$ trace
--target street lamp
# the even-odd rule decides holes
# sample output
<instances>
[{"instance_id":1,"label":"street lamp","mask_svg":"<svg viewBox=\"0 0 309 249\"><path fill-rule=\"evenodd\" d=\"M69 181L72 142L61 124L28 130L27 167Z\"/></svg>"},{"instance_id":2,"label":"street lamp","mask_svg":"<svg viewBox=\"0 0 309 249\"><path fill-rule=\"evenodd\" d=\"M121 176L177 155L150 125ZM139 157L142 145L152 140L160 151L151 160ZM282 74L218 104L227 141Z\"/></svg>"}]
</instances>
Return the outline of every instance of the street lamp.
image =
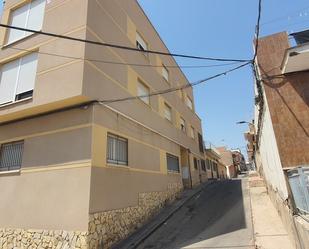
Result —
<instances>
[{"instance_id":1,"label":"street lamp","mask_svg":"<svg viewBox=\"0 0 309 249\"><path fill-rule=\"evenodd\" d=\"M240 122L236 122L236 124L249 124L253 125L253 123L245 121L238 121Z\"/></svg>"}]
</instances>

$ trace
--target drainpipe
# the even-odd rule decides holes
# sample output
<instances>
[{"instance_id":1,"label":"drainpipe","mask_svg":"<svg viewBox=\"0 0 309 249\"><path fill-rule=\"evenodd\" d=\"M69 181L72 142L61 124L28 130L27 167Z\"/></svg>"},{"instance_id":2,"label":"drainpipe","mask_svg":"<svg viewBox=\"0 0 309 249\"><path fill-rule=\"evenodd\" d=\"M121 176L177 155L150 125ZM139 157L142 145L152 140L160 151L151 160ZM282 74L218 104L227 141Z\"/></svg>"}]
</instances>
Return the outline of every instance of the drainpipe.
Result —
<instances>
[{"instance_id":1,"label":"drainpipe","mask_svg":"<svg viewBox=\"0 0 309 249\"><path fill-rule=\"evenodd\" d=\"M193 186L192 177L191 171L190 158L190 152L191 154L190 149L187 149L188 155L188 164L189 170L190 184L192 190Z\"/></svg>"}]
</instances>

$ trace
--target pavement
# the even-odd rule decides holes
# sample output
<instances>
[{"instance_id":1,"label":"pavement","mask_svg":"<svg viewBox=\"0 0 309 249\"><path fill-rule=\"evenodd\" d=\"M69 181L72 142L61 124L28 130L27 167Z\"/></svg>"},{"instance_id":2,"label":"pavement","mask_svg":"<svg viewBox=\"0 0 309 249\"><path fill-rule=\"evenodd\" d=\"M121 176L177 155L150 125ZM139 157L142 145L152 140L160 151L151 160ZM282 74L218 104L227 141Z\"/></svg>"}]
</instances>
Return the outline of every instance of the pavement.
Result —
<instances>
[{"instance_id":1,"label":"pavement","mask_svg":"<svg viewBox=\"0 0 309 249\"><path fill-rule=\"evenodd\" d=\"M187 190L182 194L181 198L163 210L148 223L128 238L112 248L123 249L180 249L178 248L188 249L294 249L285 229L276 210L267 194L263 179L256 175L240 179L226 180L206 183L192 190Z\"/></svg>"},{"instance_id":2,"label":"pavement","mask_svg":"<svg viewBox=\"0 0 309 249\"><path fill-rule=\"evenodd\" d=\"M259 177L249 178L250 184L250 190L253 222L254 226L255 242L258 249L295 249L292 243L277 211L273 205L267 193L267 188L260 183L264 181Z\"/></svg>"},{"instance_id":3,"label":"pavement","mask_svg":"<svg viewBox=\"0 0 309 249\"><path fill-rule=\"evenodd\" d=\"M133 246L125 242L122 247L116 247L119 248L156 249L191 248L242 249L254 249L254 245L252 224L248 180L235 180L219 181L204 187L199 191L192 195L191 198L184 202L180 208L153 232L148 235L141 241Z\"/></svg>"}]
</instances>

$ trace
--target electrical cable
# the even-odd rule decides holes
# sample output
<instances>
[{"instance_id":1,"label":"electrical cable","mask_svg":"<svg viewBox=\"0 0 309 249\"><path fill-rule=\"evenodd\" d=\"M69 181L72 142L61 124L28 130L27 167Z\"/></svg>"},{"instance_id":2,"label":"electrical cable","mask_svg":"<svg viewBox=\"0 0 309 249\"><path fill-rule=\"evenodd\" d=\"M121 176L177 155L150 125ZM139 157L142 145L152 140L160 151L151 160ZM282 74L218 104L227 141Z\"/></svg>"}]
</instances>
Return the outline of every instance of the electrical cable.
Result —
<instances>
[{"instance_id":1,"label":"electrical cable","mask_svg":"<svg viewBox=\"0 0 309 249\"><path fill-rule=\"evenodd\" d=\"M124 98L115 99L105 100L99 100L97 101L101 104L105 104L119 102L137 99L140 98L145 98L154 96L159 95L161 95L180 90L198 85L199 85L205 82L229 73L251 64L251 60L250 62L247 62L239 66L233 68L226 71L201 80L178 87L170 88L164 90L152 92L153 93L143 95L126 97Z\"/></svg>"},{"instance_id":2,"label":"electrical cable","mask_svg":"<svg viewBox=\"0 0 309 249\"><path fill-rule=\"evenodd\" d=\"M254 56L252 60L252 63L254 63L257 56L259 43L260 27L261 16L262 8L262 0L259 0L258 7L258 15L256 27L256 32L255 37L256 35L255 44L255 51Z\"/></svg>"},{"instance_id":3,"label":"electrical cable","mask_svg":"<svg viewBox=\"0 0 309 249\"><path fill-rule=\"evenodd\" d=\"M241 62L233 62L220 64L200 65L195 66L193 65L182 65L178 66L168 65L158 65L144 64L128 63L112 61L101 60L97 59L93 59L78 57L66 55L57 54L33 50L25 49L14 47L9 47L7 48L20 51L31 52L35 52L39 54L64 58L81 60L86 61L96 62L100 63L117 65L132 66L143 67L147 67L164 68L162 67L171 68L206 68L219 67L237 64Z\"/></svg>"},{"instance_id":4,"label":"electrical cable","mask_svg":"<svg viewBox=\"0 0 309 249\"><path fill-rule=\"evenodd\" d=\"M247 62L252 60L236 59L230 59L220 58L206 57L189 55L173 53L164 52L151 50L142 50L138 48L130 47L108 43L101 42L90 40L72 37L49 32L39 31L31 29L23 28L5 24L0 24L0 28L1 27L12 29L39 34L47 36L59 38L69 40L80 42L87 43L95 45L103 46L132 51L145 53L152 54L156 54L170 56L176 57L193 59L202 60L221 61L230 62Z\"/></svg>"}]
</instances>

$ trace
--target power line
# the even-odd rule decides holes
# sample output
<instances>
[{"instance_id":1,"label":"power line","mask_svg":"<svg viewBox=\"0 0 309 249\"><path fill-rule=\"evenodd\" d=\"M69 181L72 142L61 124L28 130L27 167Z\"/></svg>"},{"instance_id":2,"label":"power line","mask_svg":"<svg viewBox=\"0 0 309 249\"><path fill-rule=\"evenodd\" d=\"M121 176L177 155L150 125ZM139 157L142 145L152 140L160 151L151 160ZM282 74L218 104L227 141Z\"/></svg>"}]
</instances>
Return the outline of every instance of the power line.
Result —
<instances>
[{"instance_id":1,"label":"power line","mask_svg":"<svg viewBox=\"0 0 309 249\"><path fill-rule=\"evenodd\" d=\"M120 102L142 98L153 97L151 96L161 95L180 90L199 85L205 82L229 73L244 67L252 63L250 61L228 70L223 72L201 80L191 83L179 87L169 88L164 90L152 92L153 93L143 95L126 97L124 98L115 99L105 100L99 100L97 101L101 104L106 104L111 103Z\"/></svg>"},{"instance_id":2,"label":"power line","mask_svg":"<svg viewBox=\"0 0 309 249\"><path fill-rule=\"evenodd\" d=\"M0 24L0 28L1 27L12 29L39 34L47 36L59 38L69 40L80 42L87 43L95 45L110 47L120 49L138 52L163 55L176 57L187 58L201 60L221 61L230 62L247 62L251 60L237 59L230 59L220 58L206 57L189 55L173 53L164 52L151 50L141 50L137 48L120 45L113 44L84 39L67 36L54 33L47 32L24 28L13 26L12 25Z\"/></svg>"},{"instance_id":3,"label":"power line","mask_svg":"<svg viewBox=\"0 0 309 249\"><path fill-rule=\"evenodd\" d=\"M31 52L35 52L39 54L64 58L81 60L86 61L96 62L100 63L117 65L132 66L143 67L147 67L164 68L162 67L171 68L206 68L219 67L237 64L241 62L233 62L220 64L200 65L195 66L193 65L182 65L178 66L168 65L158 65L144 64L128 63L120 62L110 61L95 59L85 58L59 54L44 52L26 49L19 48L15 47L9 47L7 48L20 51Z\"/></svg>"},{"instance_id":4,"label":"power line","mask_svg":"<svg viewBox=\"0 0 309 249\"><path fill-rule=\"evenodd\" d=\"M258 5L258 16L257 21L255 34L256 38L255 41L256 39L255 46L255 51L254 56L252 60L252 62L253 64L257 56L259 43L260 27L261 16L262 8L262 0L259 0Z\"/></svg>"}]
</instances>

